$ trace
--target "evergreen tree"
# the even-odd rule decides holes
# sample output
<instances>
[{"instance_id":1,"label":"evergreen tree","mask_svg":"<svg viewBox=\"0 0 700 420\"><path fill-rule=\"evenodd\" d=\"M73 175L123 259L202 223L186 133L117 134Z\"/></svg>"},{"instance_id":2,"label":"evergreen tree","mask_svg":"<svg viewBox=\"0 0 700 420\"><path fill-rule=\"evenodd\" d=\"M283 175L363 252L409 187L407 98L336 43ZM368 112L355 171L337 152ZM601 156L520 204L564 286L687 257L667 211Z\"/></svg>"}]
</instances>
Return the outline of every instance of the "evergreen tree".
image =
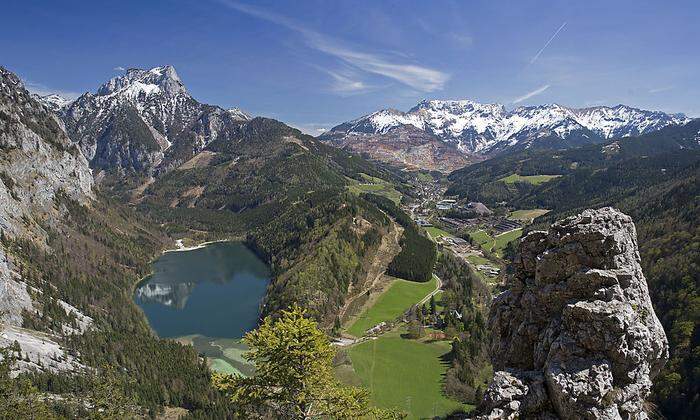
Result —
<instances>
[{"instance_id":1,"label":"evergreen tree","mask_svg":"<svg viewBox=\"0 0 700 420\"><path fill-rule=\"evenodd\" d=\"M242 418L280 418L289 419L374 417L379 418L399 418L399 414L372 408L369 403L369 393L363 389L343 386L333 377L332 362L335 352L327 337L318 327L314 320L306 318L304 310L294 305L289 311L282 311L278 320L268 316L259 328L246 334L244 341L250 348L244 358L256 364L256 374L250 378L214 373L214 385L228 396L232 404Z\"/></svg>"}]
</instances>

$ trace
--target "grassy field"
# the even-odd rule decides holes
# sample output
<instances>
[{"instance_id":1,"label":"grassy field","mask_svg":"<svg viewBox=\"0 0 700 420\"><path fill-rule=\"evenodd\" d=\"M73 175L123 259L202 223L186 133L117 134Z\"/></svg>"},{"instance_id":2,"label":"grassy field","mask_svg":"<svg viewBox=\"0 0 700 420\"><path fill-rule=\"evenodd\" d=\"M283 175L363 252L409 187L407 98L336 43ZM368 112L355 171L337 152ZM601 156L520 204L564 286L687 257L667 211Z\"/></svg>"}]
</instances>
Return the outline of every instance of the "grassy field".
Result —
<instances>
[{"instance_id":1,"label":"grassy field","mask_svg":"<svg viewBox=\"0 0 700 420\"><path fill-rule=\"evenodd\" d=\"M367 192L384 196L392 200L395 204L399 205L402 194L396 190L393 185L380 178L370 176L364 173L360 175L363 177L363 182L359 182L355 180L348 178L352 184L347 187L349 191L355 194L359 194Z\"/></svg>"},{"instance_id":2,"label":"grassy field","mask_svg":"<svg viewBox=\"0 0 700 420\"><path fill-rule=\"evenodd\" d=\"M408 412L411 419L428 418L445 415L459 409L470 409L472 407L446 397L442 392L442 378L449 365L445 358L450 350L450 342L427 342L400 338L401 331L388 333L374 340L369 340L349 348L349 353L355 373L359 376L364 386L370 390L373 404L386 408L397 408Z\"/></svg>"},{"instance_id":3,"label":"grassy field","mask_svg":"<svg viewBox=\"0 0 700 420\"><path fill-rule=\"evenodd\" d=\"M522 229L517 229L492 237L487 233L482 230L475 231L469 233L470 237L484 250L496 253L497 255L502 256L502 252L510 242L518 238L522 235ZM484 261L478 262L472 262L475 264L482 264L489 261L484 259Z\"/></svg>"},{"instance_id":4,"label":"grassy field","mask_svg":"<svg viewBox=\"0 0 700 420\"><path fill-rule=\"evenodd\" d=\"M517 210L510 213L509 218L514 220L529 221L533 220L535 218L545 214L550 211L546 209L531 209L529 210Z\"/></svg>"},{"instance_id":5,"label":"grassy field","mask_svg":"<svg viewBox=\"0 0 700 420\"><path fill-rule=\"evenodd\" d=\"M432 226L430 227L425 227L426 232L427 231L431 238L435 240L440 237L446 237L454 236L448 232L437 227Z\"/></svg>"},{"instance_id":6,"label":"grassy field","mask_svg":"<svg viewBox=\"0 0 700 420\"><path fill-rule=\"evenodd\" d=\"M469 236L483 249L488 251L492 251L491 250L493 246L494 240L488 233L482 230L478 230L473 232L469 232Z\"/></svg>"},{"instance_id":7,"label":"grassy field","mask_svg":"<svg viewBox=\"0 0 700 420\"><path fill-rule=\"evenodd\" d=\"M470 255L466 257L467 261L474 265L478 265L489 264L494 265L487 258L477 255Z\"/></svg>"},{"instance_id":8,"label":"grassy field","mask_svg":"<svg viewBox=\"0 0 700 420\"><path fill-rule=\"evenodd\" d=\"M529 183L535 185L539 185L549 181L560 176L561 175L537 175L523 176L516 174L512 174L499 180L508 184L512 184L518 182L524 182Z\"/></svg>"},{"instance_id":9,"label":"grassy field","mask_svg":"<svg viewBox=\"0 0 700 420\"><path fill-rule=\"evenodd\" d=\"M493 239L495 239L494 243L493 250L497 255L502 256L502 252L510 242L519 238L522 234L522 229L516 229L511 231L498 235Z\"/></svg>"},{"instance_id":10,"label":"grassy field","mask_svg":"<svg viewBox=\"0 0 700 420\"><path fill-rule=\"evenodd\" d=\"M419 301L436 288L436 281L433 277L430 281L423 283L414 282L398 279L394 280L391 285L376 301L372 306L359 316L346 332L352 335L358 337L362 336L366 330L374 326L383 321L389 321L398 317L406 310Z\"/></svg>"}]
</instances>

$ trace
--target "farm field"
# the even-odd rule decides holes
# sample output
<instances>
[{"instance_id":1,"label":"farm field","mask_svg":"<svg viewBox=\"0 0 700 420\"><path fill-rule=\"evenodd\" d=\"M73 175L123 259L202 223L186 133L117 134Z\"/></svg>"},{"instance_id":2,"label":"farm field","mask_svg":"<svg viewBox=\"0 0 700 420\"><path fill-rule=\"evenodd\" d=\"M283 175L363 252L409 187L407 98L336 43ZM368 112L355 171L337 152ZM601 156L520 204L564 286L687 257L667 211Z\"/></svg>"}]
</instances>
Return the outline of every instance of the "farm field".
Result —
<instances>
[{"instance_id":1,"label":"farm field","mask_svg":"<svg viewBox=\"0 0 700 420\"><path fill-rule=\"evenodd\" d=\"M388 333L374 340L369 340L349 348L349 353L355 373L361 380L363 385L370 391L373 404L386 408L397 408L408 412L411 419L428 418L445 415L460 409L468 410L473 407L446 397L442 392L442 378L450 364L445 358L450 350L450 342L443 341L431 342L401 338L402 329Z\"/></svg>"},{"instance_id":2,"label":"farm field","mask_svg":"<svg viewBox=\"0 0 700 420\"><path fill-rule=\"evenodd\" d=\"M546 209L531 209L529 210L517 210L510 213L509 218L515 220L527 221L531 221L535 218L545 214L550 211Z\"/></svg>"},{"instance_id":3,"label":"farm field","mask_svg":"<svg viewBox=\"0 0 700 420\"><path fill-rule=\"evenodd\" d=\"M434 290L437 284L434 277L430 281L423 283L415 282L399 279L395 279L389 287L377 300L374 305L358 316L352 325L348 328L347 332L352 335L358 337L362 336L366 330L374 326L383 321L389 321L395 319L414 304L418 302L432 291Z\"/></svg>"},{"instance_id":4,"label":"farm field","mask_svg":"<svg viewBox=\"0 0 700 420\"><path fill-rule=\"evenodd\" d=\"M512 174L499 180L508 184L512 184L518 182L524 182L529 183L535 185L539 185L549 181L560 176L561 175L535 175L523 176L516 174Z\"/></svg>"},{"instance_id":5,"label":"farm field","mask_svg":"<svg viewBox=\"0 0 700 420\"><path fill-rule=\"evenodd\" d=\"M470 263L474 265L480 265L487 264L494 265L491 261L484 257L477 255L467 255L466 260Z\"/></svg>"}]
</instances>

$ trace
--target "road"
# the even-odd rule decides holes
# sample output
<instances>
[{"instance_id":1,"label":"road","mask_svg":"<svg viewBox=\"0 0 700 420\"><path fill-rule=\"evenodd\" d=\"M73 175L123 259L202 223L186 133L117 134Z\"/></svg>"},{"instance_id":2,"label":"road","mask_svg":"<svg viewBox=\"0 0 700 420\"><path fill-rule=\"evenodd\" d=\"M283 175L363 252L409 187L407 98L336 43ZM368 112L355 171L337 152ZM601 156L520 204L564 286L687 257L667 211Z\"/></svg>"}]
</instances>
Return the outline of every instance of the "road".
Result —
<instances>
[{"instance_id":1,"label":"road","mask_svg":"<svg viewBox=\"0 0 700 420\"><path fill-rule=\"evenodd\" d=\"M431 297L436 295L440 290L442 286L442 281L437 275L433 273L434 276L436 280L436 288L424 298L416 304L418 305L416 306L420 306L427 302Z\"/></svg>"}]
</instances>

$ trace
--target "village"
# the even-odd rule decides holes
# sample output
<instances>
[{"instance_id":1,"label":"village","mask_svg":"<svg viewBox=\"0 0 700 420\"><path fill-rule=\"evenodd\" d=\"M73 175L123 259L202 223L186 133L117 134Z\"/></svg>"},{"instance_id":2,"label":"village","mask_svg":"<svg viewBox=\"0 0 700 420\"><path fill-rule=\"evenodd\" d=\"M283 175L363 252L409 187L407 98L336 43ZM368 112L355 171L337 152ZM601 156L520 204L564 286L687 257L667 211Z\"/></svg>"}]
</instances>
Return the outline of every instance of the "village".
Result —
<instances>
[{"instance_id":1,"label":"village","mask_svg":"<svg viewBox=\"0 0 700 420\"><path fill-rule=\"evenodd\" d=\"M505 203L499 203L498 208L491 209L481 202L460 200L455 197L444 197L445 190L438 181L427 182L417 179L414 191L418 191L418 198L401 204L402 209L407 212L418 225L425 229L430 238L435 241L440 250L449 250L469 264L490 287L495 287L500 281L500 276L503 263L503 252L510 242L520 237L523 227L532 220L513 217Z\"/></svg>"}]
</instances>

